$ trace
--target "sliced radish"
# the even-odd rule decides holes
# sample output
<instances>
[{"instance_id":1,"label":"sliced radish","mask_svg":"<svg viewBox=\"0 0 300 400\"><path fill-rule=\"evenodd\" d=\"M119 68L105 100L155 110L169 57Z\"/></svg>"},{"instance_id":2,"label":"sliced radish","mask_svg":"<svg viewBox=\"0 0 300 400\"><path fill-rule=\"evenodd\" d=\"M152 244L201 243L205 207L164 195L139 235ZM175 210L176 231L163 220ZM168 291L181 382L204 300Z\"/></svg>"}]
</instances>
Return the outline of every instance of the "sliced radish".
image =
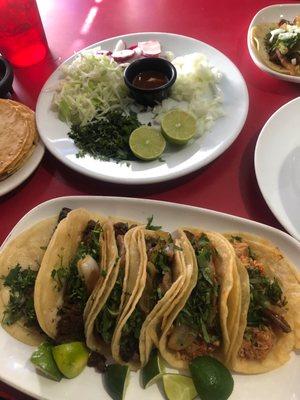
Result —
<instances>
[{"instance_id":1,"label":"sliced radish","mask_svg":"<svg viewBox=\"0 0 300 400\"><path fill-rule=\"evenodd\" d=\"M159 42L154 40L149 40L151 41L142 42L138 42L138 47L142 49L142 52L144 56L149 57L158 57L161 52L161 47Z\"/></svg>"},{"instance_id":2,"label":"sliced radish","mask_svg":"<svg viewBox=\"0 0 300 400\"><path fill-rule=\"evenodd\" d=\"M133 57L135 53L135 51L134 50L126 49L127 50L115 51L111 54L113 55L111 55L114 60L118 62L123 62Z\"/></svg>"},{"instance_id":3,"label":"sliced radish","mask_svg":"<svg viewBox=\"0 0 300 400\"><path fill-rule=\"evenodd\" d=\"M135 43L136 44L130 44L132 45L128 46L128 49L134 49L138 47L139 46Z\"/></svg>"},{"instance_id":4,"label":"sliced radish","mask_svg":"<svg viewBox=\"0 0 300 400\"><path fill-rule=\"evenodd\" d=\"M97 54L103 55L107 55L108 56L112 54L112 52L108 50L99 50L98 49Z\"/></svg>"},{"instance_id":5,"label":"sliced radish","mask_svg":"<svg viewBox=\"0 0 300 400\"><path fill-rule=\"evenodd\" d=\"M115 52L122 51L126 49L126 43L122 40L120 39L117 43L115 47L113 52Z\"/></svg>"}]
</instances>

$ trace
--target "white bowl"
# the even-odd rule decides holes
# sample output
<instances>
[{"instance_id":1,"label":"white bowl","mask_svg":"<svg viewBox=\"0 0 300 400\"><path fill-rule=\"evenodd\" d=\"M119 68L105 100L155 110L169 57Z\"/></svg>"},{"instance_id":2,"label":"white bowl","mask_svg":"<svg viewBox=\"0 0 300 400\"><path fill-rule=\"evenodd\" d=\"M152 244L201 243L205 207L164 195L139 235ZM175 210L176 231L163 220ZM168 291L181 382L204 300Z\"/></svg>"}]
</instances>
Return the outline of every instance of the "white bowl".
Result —
<instances>
[{"instance_id":1,"label":"white bowl","mask_svg":"<svg viewBox=\"0 0 300 400\"><path fill-rule=\"evenodd\" d=\"M300 15L300 3L296 4L277 4L266 7L262 9L256 14L252 20L248 29L247 39L248 49L251 57L253 61L262 71L266 72L276 78L287 81L298 83L300 83L300 76L293 76L284 74L273 70L263 63L257 55L253 48L251 37L251 31L253 27L259 24L266 23L275 22L279 22L283 18L289 20L293 20L295 16Z\"/></svg>"}]
</instances>

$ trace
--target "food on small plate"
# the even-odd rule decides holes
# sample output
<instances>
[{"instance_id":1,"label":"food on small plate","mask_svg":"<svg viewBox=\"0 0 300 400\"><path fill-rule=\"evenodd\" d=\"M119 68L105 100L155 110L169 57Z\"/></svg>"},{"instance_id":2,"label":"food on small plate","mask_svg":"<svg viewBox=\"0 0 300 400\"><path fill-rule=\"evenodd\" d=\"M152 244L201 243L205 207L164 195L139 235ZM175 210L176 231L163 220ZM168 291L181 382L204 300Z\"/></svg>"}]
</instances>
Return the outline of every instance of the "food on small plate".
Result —
<instances>
[{"instance_id":1,"label":"food on small plate","mask_svg":"<svg viewBox=\"0 0 300 400\"><path fill-rule=\"evenodd\" d=\"M186 279L185 285L181 292L178 304L169 303L169 308L164 316L159 343L159 349L162 356L173 368L187 369L190 362L198 356L203 355L213 355L226 362L230 347L236 336L236 324L239 318L238 305L240 294L240 287L237 272L236 260L232 245L218 233L206 232L196 229L189 228L182 231L186 249L183 250Z\"/></svg>"},{"instance_id":2,"label":"food on small plate","mask_svg":"<svg viewBox=\"0 0 300 400\"><path fill-rule=\"evenodd\" d=\"M34 287L34 305L39 325L46 334L58 343L63 343L69 341L79 341L84 340L84 323L83 314L88 299L92 294L97 282L102 282L102 274L106 272L106 264L102 264L106 254L102 226L104 220L102 216L94 214L84 209L78 209L70 211L65 219L60 222L56 229L44 254Z\"/></svg>"},{"instance_id":3,"label":"food on small plate","mask_svg":"<svg viewBox=\"0 0 300 400\"><path fill-rule=\"evenodd\" d=\"M224 115L222 107L223 99L218 84L221 78L221 74L216 67L211 66L206 56L200 52L177 57L167 51L162 51L159 41L151 40L128 46L123 40L118 40L114 50L92 49L79 53L71 63L62 67L62 76L53 98L53 109L57 112L60 119L67 122L70 127L69 136L78 148L78 158L88 155L99 159L118 162L123 161L153 160L161 155L141 157L130 150L129 136L140 125L148 125L159 130L166 114L172 111L179 113L187 113L193 121L184 129L185 125L181 125L179 139L177 133L166 131L166 137L171 143L192 145L193 139L199 137L210 130L216 120ZM124 84L124 69L142 61L162 61L171 66L166 73L158 71L154 68L141 72L132 77L134 82L125 80L130 89ZM121 128L124 122L128 125L128 121L132 122L132 127ZM170 147L170 151L180 151L179 147ZM150 98L149 90L155 92ZM151 140L147 147L151 148ZM169 83L172 87L166 88Z\"/></svg>"},{"instance_id":4,"label":"food on small plate","mask_svg":"<svg viewBox=\"0 0 300 400\"><path fill-rule=\"evenodd\" d=\"M295 76L300 76L300 16L296 16L292 22L282 18L278 23L266 23L257 25L252 28L251 36L252 44L262 62L275 71L285 74Z\"/></svg>"},{"instance_id":5,"label":"food on small plate","mask_svg":"<svg viewBox=\"0 0 300 400\"><path fill-rule=\"evenodd\" d=\"M6 100L0 99L0 181L5 179L21 168L33 152L37 144L38 138L38 134L35 123L35 116L33 111L23 104L10 100Z\"/></svg>"},{"instance_id":6,"label":"food on small plate","mask_svg":"<svg viewBox=\"0 0 300 400\"><path fill-rule=\"evenodd\" d=\"M230 365L235 371L249 374L266 372L279 367L290 359L291 350L300 348L300 290L298 273L278 249L268 242L260 238L242 233L230 233L226 236L233 246L239 260L238 269L241 285L241 308L238 332L235 342L232 347Z\"/></svg>"}]
</instances>

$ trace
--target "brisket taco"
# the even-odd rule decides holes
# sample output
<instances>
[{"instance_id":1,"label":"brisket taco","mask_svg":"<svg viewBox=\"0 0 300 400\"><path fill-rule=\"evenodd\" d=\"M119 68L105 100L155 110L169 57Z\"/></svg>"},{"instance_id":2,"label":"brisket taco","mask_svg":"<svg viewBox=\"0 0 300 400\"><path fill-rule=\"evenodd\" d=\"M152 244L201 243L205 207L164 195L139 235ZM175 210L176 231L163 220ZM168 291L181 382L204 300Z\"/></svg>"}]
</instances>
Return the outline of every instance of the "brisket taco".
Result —
<instances>
[{"instance_id":1,"label":"brisket taco","mask_svg":"<svg viewBox=\"0 0 300 400\"><path fill-rule=\"evenodd\" d=\"M299 276L294 268L277 248L267 241L258 237L242 233L231 233L225 235L233 246L239 261L238 269L241 283L241 309L238 333L236 340L232 347L230 365L235 371L250 374L267 372L278 367L287 362L294 347L300 349L300 295Z\"/></svg>"},{"instance_id":2,"label":"brisket taco","mask_svg":"<svg viewBox=\"0 0 300 400\"><path fill-rule=\"evenodd\" d=\"M212 232L204 232L197 229L188 228L181 231L186 245L186 251L192 259L192 268L186 268L186 280L179 303L174 306L170 305L168 313L165 317L162 328L162 333L159 343L159 350L164 359L173 367L181 369L188 369L188 365L195 357L203 355L212 355L226 362L230 348L230 343L235 340L236 330L236 325L239 315L240 286L237 277L236 257L230 244L222 235Z\"/></svg>"},{"instance_id":3,"label":"brisket taco","mask_svg":"<svg viewBox=\"0 0 300 400\"><path fill-rule=\"evenodd\" d=\"M110 219L103 227L104 240L106 257L107 273L103 284L98 284L94 291L94 295L88 301L84 312L86 342L88 347L93 350L106 356L111 356L111 345L112 339L115 329L123 304L126 299L125 292L123 291L125 272L125 266L129 261L130 253L133 246L131 242L135 240L134 236L136 224L128 222L122 222ZM134 262L131 262L130 268L135 276L133 282L134 284L140 267L139 258L134 258ZM127 286L131 286L130 282Z\"/></svg>"},{"instance_id":4,"label":"brisket taco","mask_svg":"<svg viewBox=\"0 0 300 400\"><path fill-rule=\"evenodd\" d=\"M84 340L84 324L83 315L86 304L98 281L103 280L103 276L106 272L106 264L102 262L105 255L104 248L102 227L104 220L101 216L93 214L84 209L75 209L69 213L65 219L61 221L52 237L44 256L36 281L34 291L34 304L39 324L44 332L58 343L80 340Z\"/></svg>"},{"instance_id":5,"label":"brisket taco","mask_svg":"<svg viewBox=\"0 0 300 400\"><path fill-rule=\"evenodd\" d=\"M183 285L184 278L180 244L179 240L174 241L169 233L159 230L151 230L144 227L136 227L133 232L129 250L129 258L125 268L124 290L126 299L123 304L121 313L112 340L112 356L118 364L127 364L134 370L141 368L147 363L152 347L155 342L159 326L164 314L169 306L169 303L175 301L176 296Z\"/></svg>"},{"instance_id":6,"label":"brisket taco","mask_svg":"<svg viewBox=\"0 0 300 400\"><path fill-rule=\"evenodd\" d=\"M0 254L0 318L2 326L9 334L20 341L29 345L35 346L39 344L45 337L36 317L33 298L35 281L46 249L57 224L64 218L70 210L68 209L63 209L58 217L53 217L40 221L30 228L20 234L5 245Z\"/></svg>"}]
</instances>

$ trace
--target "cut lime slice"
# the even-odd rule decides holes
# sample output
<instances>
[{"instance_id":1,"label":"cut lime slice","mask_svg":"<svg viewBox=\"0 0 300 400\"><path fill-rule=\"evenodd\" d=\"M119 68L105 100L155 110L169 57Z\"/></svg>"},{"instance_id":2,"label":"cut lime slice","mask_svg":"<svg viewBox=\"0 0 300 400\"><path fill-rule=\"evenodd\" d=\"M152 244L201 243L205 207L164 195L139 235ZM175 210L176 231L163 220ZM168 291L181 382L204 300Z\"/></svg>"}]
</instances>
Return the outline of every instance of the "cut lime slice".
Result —
<instances>
[{"instance_id":1,"label":"cut lime slice","mask_svg":"<svg viewBox=\"0 0 300 400\"><path fill-rule=\"evenodd\" d=\"M195 135L196 131L196 120L194 116L187 112L182 110L177 109L170 111L163 116L161 124L162 132L167 140L172 143L179 145L184 145Z\"/></svg>"},{"instance_id":2,"label":"cut lime slice","mask_svg":"<svg viewBox=\"0 0 300 400\"><path fill-rule=\"evenodd\" d=\"M202 400L227 400L233 391L234 383L231 373L223 364L214 358L209 356L202 356L194 359L189 366L194 384L201 399Z\"/></svg>"},{"instance_id":3,"label":"cut lime slice","mask_svg":"<svg viewBox=\"0 0 300 400\"><path fill-rule=\"evenodd\" d=\"M164 374L162 378L163 378L163 384L166 396L170 400L191 400L197 397L197 392L193 383L192 378L183 375L175 374Z\"/></svg>"},{"instance_id":4,"label":"cut lime slice","mask_svg":"<svg viewBox=\"0 0 300 400\"><path fill-rule=\"evenodd\" d=\"M165 148L166 144L165 140L161 133L156 129L152 128L148 126L141 126L133 131L130 136L129 141L129 145L131 150L137 158L147 161L153 160L159 157L163 152Z\"/></svg>"},{"instance_id":5,"label":"cut lime slice","mask_svg":"<svg viewBox=\"0 0 300 400\"><path fill-rule=\"evenodd\" d=\"M63 344L53 347L52 352L55 361L57 366L64 376L68 378L73 378L80 374L87 364L89 352L84 343L80 342L73 342L69 343Z\"/></svg>"},{"instance_id":6,"label":"cut lime slice","mask_svg":"<svg viewBox=\"0 0 300 400\"><path fill-rule=\"evenodd\" d=\"M162 364L161 358L160 358L157 349L153 350L151 354L148 362L143 368L141 371L142 386L146 389L147 388L152 384L162 377L164 373L164 367Z\"/></svg>"},{"instance_id":7,"label":"cut lime slice","mask_svg":"<svg viewBox=\"0 0 300 400\"><path fill-rule=\"evenodd\" d=\"M110 364L107 368L104 374L104 383L107 391L113 400L123 400L125 397L126 388L127 388L129 380L129 367L127 366L115 364Z\"/></svg>"},{"instance_id":8,"label":"cut lime slice","mask_svg":"<svg viewBox=\"0 0 300 400\"><path fill-rule=\"evenodd\" d=\"M63 375L59 370L55 362L53 357L52 352L53 345L47 342L43 343L35 350L30 359L34 366L46 376L51 379L58 381L62 380Z\"/></svg>"}]
</instances>

